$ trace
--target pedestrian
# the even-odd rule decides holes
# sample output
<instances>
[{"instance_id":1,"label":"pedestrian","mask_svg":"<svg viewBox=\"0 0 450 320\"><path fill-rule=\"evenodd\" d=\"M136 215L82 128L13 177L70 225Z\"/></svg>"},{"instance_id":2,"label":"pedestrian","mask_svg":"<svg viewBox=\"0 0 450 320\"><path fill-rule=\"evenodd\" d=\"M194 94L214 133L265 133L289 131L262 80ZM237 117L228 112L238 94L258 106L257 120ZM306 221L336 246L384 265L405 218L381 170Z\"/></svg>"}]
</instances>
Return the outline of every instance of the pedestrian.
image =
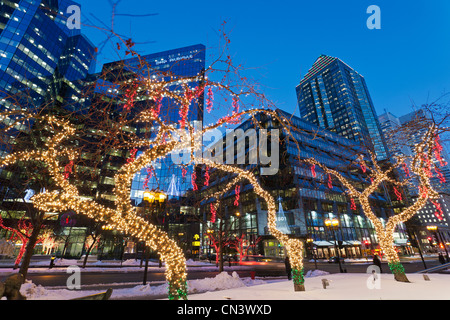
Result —
<instances>
[{"instance_id":1,"label":"pedestrian","mask_svg":"<svg viewBox=\"0 0 450 320\"><path fill-rule=\"evenodd\" d=\"M286 256L285 263L286 271L288 278L288 280L291 280L292 278L292 269L289 258L290 257Z\"/></svg>"},{"instance_id":2,"label":"pedestrian","mask_svg":"<svg viewBox=\"0 0 450 320\"><path fill-rule=\"evenodd\" d=\"M441 264L445 264L446 262L444 257L441 252L440 254L439 252L438 257L438 258Z\"/></svg>"},{"instance_id":3,"label":"pedestrian","mask_svg":"<svg viewBox=\"0 0 450 320\"><path fill-rule=\"evenodd\" d=\"M378 255L375 254L373 258L373 264L377 266L379 268L380 272L381 273L382 273L381 262L381 261L378 256Z\"/></svg>"}]
</instances>

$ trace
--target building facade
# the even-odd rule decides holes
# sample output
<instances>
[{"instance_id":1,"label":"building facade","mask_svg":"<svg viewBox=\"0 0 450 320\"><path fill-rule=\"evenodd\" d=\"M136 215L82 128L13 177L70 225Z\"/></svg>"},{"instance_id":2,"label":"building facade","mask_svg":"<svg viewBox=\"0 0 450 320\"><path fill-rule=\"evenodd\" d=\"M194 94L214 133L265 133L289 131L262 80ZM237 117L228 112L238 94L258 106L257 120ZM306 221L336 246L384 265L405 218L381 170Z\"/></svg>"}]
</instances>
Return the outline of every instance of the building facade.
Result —
<instances>
[{"instance_id":1,"label":"building facade","mask_svg":"<svg viewBox=\"0 0 450 320\"><path fill-rule=\"evenodd\" d=\"M329 167L336 170L357 185L367 183L362 172L349 167L357 155L364 154L368 156L363 146L341 136L283 111L277 110L278 114L286 119L292 124L292 135L299 144L298 146L276 120L261 114L256 116L262 128L269 130L278 129L280 133L280 149L279 170L277 174L270 176L260 175L261 165L246 165L246 168L255 172L263 188L272 194L277 204L277 228L290 235L304 240L307 253L314 253L320 258L328 258L336 255L335 240L343 257L361 257L368 253L378 249L378 240L371 223L364 215L358 203L353 207L342 186L335 179L331 179L317 168L313 174L311 167L301 160L314 158ZM270 233L267 227L267 208L264 202L256 196L251 185L243 181L240 186L239 203L236 207L236 192L233 188L222 199L224 218L231 227L230 234L245 234L248 239L263 238L258 253L273 257L284 257L284 248ZM382 188L373 194L374 209L378 217L384 222L393 212ZM201 190L200 199L208 199L208 194L213 194L233 178L224 176L213 170L210 185ZM407 243L406 227L401 225L395 236L397 245L406 251ZM201 207L206 224L206 230L214 229L209 220L210 214L209 209L210 203L218 199L210 199L203 202ZM324 225L327 218L337 218L341 224L335 234ZM245 131L255 128L260 128L248 119L237 128ZM206 236L203 249L206 252L210 251L208 238ZM249 151L250 146L247 142L245 154Z\"/></svg>"},{"instance_id":2,"label":"building facade","mask_svg":"<svg viewBox=\"0 0 450 320\"><path fill-rule=\"evenodd\" d=\"M339 59L321 54L296 88L297 98L301 117L306 121L360 143L374 151L378 160L384 160L388 158L386 144L378 120L370 94L363 76Z\"/></svg>"},{"instance_id":3,"label":"building facade","mask_svg":"<svg viewBox=\"0 0 450 320\"><path fill-rule=\"evenodd\" d=\"M113 87L118 84L132 81L143 77L155 82L162 81L171 81L172 83L169 89L174 92L182 92L182 85L188 85L191 90L201 86L204 80L206 47L201 44L145 55L139 57L108 63L103 66L101 82L98 87L104 86L109 83ZM183 197L187 191L192 190L191 178L193 171L193 166L181 166L173 162L171 155L156 161L136 175L132 184L131 197L137 206L142 202L144 191L149 190L161 190L171 197ZM159 107L159 116L167 125L180 124L180 106L173 98L163 97ZM198 99L194 99L189 108L189 112L186 120L201 126L203 119L203 110L204 100L202 93ZM138 136L145 139L151 139L155 137L154 132L146 126L137 126L133 129ZM154 101L145 101L145 96L139 97L142 101L136 101L135 106L130 112L134 115L143 108L153 107ZM122 104L127 98L121 93L123 97L117 104ZM143 151L139 149L137 156Z\"/></svg>"},{"instance_id":4,"label":"building facade","mask_svg":"<svg viewBox=\"0 0 450 320\"><path fill-rule=\"evenodd\" d=\"M435 159L434 164L439 170L442 176L433 175L431 182L434 188L439 194L439 198L434 201L428 201L425 207L420 210L409 224L416 234L417 240L422 249L426 252L434 253L438 251L444 252L449 249L450 241L450 228L449 224L450 204L449 187L450 189L450 172L449 157L445 145L442 145L443 149L441 152L442 162ZM414 145L421 143L423 135L426 133L426 128L419 128L412 123L418 120L425 124L431 118L422 108L418 110L398 117L389 112L380 115L379 120L386 138L389 142L389 147L392 155L403 156L414 156ZM411 203L417 201L418 191L417 184L414 182L406 187L409 198ZM431 227L438 227L438 231L428 229ZM439 236L435 236L438 232Z\"/></svg>"}]
</instances>

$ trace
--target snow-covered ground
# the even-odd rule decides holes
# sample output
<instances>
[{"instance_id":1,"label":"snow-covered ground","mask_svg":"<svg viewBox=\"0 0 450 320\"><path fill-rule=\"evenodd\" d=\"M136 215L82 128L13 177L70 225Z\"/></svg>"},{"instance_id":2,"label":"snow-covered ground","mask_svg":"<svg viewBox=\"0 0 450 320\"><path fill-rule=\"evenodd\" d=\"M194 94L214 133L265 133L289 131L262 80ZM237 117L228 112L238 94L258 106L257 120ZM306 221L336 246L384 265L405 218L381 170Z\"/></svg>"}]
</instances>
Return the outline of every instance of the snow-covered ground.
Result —
<instances>
[{"instance_id":1,"label":"snow-covered ground","mask_svg":"<svg viewBox=\"0 0 450 320\"><path fill-rule=\"evenodd\" d=\"M264 278L239 278L238 274L233 271L249 268L245 266L225 266L225 271L215 277L188 281L189 300L400 300L450 300L450 274L428 274L430 281L426 281L422 274L407 274L411 283L402 283L395 281L391 274L380 274L376 280L370 274L331 274L318 270L306 274L306 292L294 292L293 284L284 277ZM161 281L154 281L144 286L138 283L127 283L128 288L123 288L124 283L103 284L104 288L112 287L113 291L111 299L125 300L150 299L167 299L168 285ZM26 296L28 300L67 300L99 293L100 290L83 286L81 290L69 290L65 287L43 287L28 281L21 288L22 294ZM83 272L101 271L106 272L142 272L140 261L132 260L128 260L121 262L89 262L89 268L79 270ZM55 267L49 271L47 262L36 262L33 268L28 269L30 273L66 272L68 266L81 265L75 260L65 260L55 260ZM218 270L212 263L187 260L188 270L197 269L208 271ZM165 270L164 265L159 269L159 262L149 262L149 272L155 271L160 272ZM0 278L18 270L10 268L0 268ZM328 279L329 287L323 289L322 279Z\"/></svg>"},{"instance_id":2,"label":"snow-covered ground","mask_svg":"<svg viewBox=\"0 0 450 320\"><path fill-rule=\"evenodd\" d=\"M292 282L286 280L254 286L242 287L218 291L202 293L188 296L190 300L450 300L450 275L442 274L432 274L428 275L430 281L425 281L422 274L407 274L410 283L402 283L395 281L391 274L381 274L377 280L373 281L372 275L366 274L331 274L307 278L305 283L306 291L302 292L295 292L293 286ZM324 290L321 279L327 279L330 285Z\"/></svg>"},{"instance_id":3,"label":"snow-covered ground","mask_svg":"<svg viewBox=\"0 0 450 320\"><path fill-rule=\"evenodd\" d=\"M394 280L391 274L379 274L376 279L370 274L331 274L317 270L307 274L305 283L306 291L302 292L294 292L293 283L284 278L277 278L270 280L243 278L239 278L236 272L229 273L223 272L215 277L188 281L189 300L450 300L450 275L442 274L429 274L429 281L425 280L422 274L407 274L411 283L401 283ZM98 293L98 291L81 290L75 291L64 289L50 289L28 282L22 286L21 292L30 300L67 300ZM111 299L125 300L142 299L166 299L168 289L167 284L151 283L145 286L139 285L130 288L114 290ZM329 284L324 290L322 282L323 279L327 279Z\"/></svg>"}]
</instances>

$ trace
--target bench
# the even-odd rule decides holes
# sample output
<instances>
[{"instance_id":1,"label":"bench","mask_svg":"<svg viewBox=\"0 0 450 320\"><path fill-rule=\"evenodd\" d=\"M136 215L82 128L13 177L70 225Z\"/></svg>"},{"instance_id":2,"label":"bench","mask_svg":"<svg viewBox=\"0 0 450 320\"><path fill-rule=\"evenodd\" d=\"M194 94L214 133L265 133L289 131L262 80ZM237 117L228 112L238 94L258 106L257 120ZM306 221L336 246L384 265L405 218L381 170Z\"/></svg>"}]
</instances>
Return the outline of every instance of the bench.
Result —
<instances>
[{"instance_id":1,"label":"bench","mask_svg":"<svg viewBox=\"0 0 450 320\"><path fill-rule=\"evenodd\" d=\"M70 300L74 301L79 300L77 301L94 300L109 300L111 296L113 291L112 289L109 289L105 292L101 293L83 297L72 299Z\"/></svg>"}]
</instances>

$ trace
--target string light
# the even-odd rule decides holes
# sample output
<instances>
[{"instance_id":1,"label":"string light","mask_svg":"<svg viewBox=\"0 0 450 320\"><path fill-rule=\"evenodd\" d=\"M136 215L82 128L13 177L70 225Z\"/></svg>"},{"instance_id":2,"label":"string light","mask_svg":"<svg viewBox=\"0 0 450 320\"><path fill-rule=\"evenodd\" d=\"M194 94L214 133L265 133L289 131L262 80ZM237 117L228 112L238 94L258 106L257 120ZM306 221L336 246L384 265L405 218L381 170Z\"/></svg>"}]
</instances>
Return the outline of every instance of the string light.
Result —
<instances>
[{"instance_id":1,"label":"string light","mask_svg":"<svg viewBox=\"0 0 450 320\"><path fill-rule=\"evenodd\" d=\"M394 235L397 225L408 220L424 207L429 199L436 199L439 195L432 187L430 183L430 154L434 149L436 127L432 125L425 135L422 143L415 146L415 155L413 158L411 171L419 178L419 187L420 195L417 200L411 205L398 214L390 217L384 227L381 221L374 212L369 202L370 195L375 192L382 182L386 181L396 185L405 185L408 181L400 182L392 179L388 176L393 170L399 166L407 167L404 165L406 157L397 157L397 163L384 171L379 166L372 152L369 152L371 156L373 167L371 175L371 184L366 187L362 192L358 191L350 182L338 172L323 165L313 158L303 160L312 166L317 165L327 173L336 177L347 190L346 191L350 196L358 199L365 215L373 224L378 238L380 247L387 258L389 266L397 281L409 282L405 274L404 269L400 262L399 256L394 246Z\"/></svg>"},{"instance_id":2,"label":"string light","mask_svg":"<svg viewBox=\"0 0 450 320\"><path fill-rule=\"evenodd\" d=\"M304 281L303 250L303 243L299 239L289 238L289 236L278 230L276 224L277 218L276 214L277 210L275 201L271 194L262 188L254 174L241 168L217 163L205 158L199 158L197 161L222 171L237 175L231 182L226 185L224 189L209 196L216 199L227 191L240 180L247 180L253 187L253 191L266 202L267 206L268 229L277 240L285 246L287 253L289 257L293 272L294 288L297 291L305 291Z\"/></svg>"},{"instance_id":3,"label":"string light","mask_svg":"<svg viewBox=\"0 0 450 320\"><path fill-rule=\"evenodd\" d=\"M166 265L166 277L169 287L169 299L187 299L186 264L183 252L174 240L170 239L166 233L137 215L135 207L131 205L130 194L131 183L135 174L158 159L163 157L173 151L180 151L190 147L192 156L199 147L197 140L206 132L243 115L271 111L253 109L222 118L216 123L194 134L190 123L185 123L189 128L189 135L171 125L166 125L150 111L145 111L140 114L139 121L150 123L154 121L158 123L159 129L155 139L150 141L139 139L132 140L129 144L134 146L127 162L115 175L115 184L114 193L116 197L114 209L108 208L90 199L82 198L76 187L69 182L60 170L60 158L68 158L70 162L80 157L75 149L61 147L62 142L75 134L75 128L67 121L59 119L54 116L45 116L40 119L49 124L61 128L47 141L45 150L32 150L13 153L0 160L0 167L8 166L19 161L38 161L43 162L47 165L50 175L61 190L36 194L31 200L37 209L48 212L62 212L70 210L87 216L99 222L106 222L108 226L121 233L130 235L146 243L146 245L158 253ZM296 239L290 239L276 229L276 215L275 204L271 196L260 187L255 177L250 175L244 171L239 171L240 175L250 179L258 194L265 198L269 205L269 229L286 247L288 253L292 258L294 270L303 270L302 261L302 242ZM136 158L136 146L152 146ZM295 281L296 288L301 288L304 281L303 277L299 277ZM228 172L233 172L240 169L223 166L219 168ZM179 136L179 140L171 140L175 136ZM209 166L217 167L212 161Z\"/></svg>"}]
</instances>

